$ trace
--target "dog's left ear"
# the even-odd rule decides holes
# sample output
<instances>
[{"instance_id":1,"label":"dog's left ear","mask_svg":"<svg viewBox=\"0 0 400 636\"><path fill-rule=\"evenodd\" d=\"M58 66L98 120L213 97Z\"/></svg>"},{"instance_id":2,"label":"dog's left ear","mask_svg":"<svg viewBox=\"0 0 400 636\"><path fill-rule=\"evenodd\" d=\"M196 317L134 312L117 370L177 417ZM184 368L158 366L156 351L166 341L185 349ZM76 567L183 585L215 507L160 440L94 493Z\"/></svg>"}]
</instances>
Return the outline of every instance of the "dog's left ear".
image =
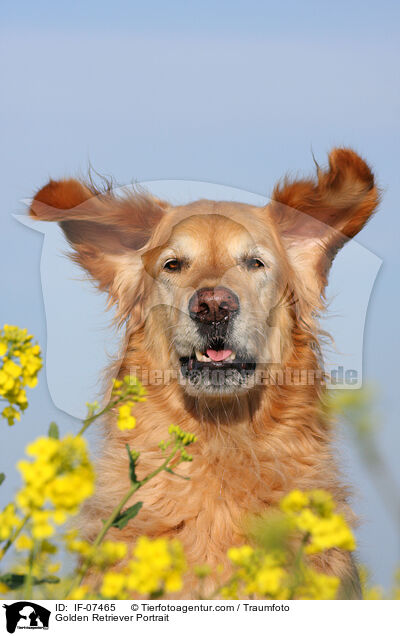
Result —
<instances>
[{"instance_id":1,"label":"dog's left ear","mask_svg":"<svg viewBox=\"0 0 400 636\"><path fill-rule=\"evenodd\" d=\"M317 167L317 179L291 181L286 178L275 187L270 206L271 213L277 224L282 239L294 267L319 294L323 294L330 266L338 250L361 230L372 215L379 202L379 192L374 182L374 176L366 162L350 149L335 148L329 155L329 168L325 171Z\"/></svg>"},{"instance_id":2,"label":"dog's left ear","mask_svg":"<svg viewBox=\"0 0 400 636\"><path fill-rule=\"evenodd\" d=\"M124 191L120 197L110 190L99 192L92 186L74 179L68 179L57 181L51 181L36 194L31 204L30 215L37 220L58 222L73 250L72 257L96 282L100 289L108 292L111 300L119 305L119 318L124 319L131 311L135 298L140 293L138 287L142 265L138 250L143 247L164 215L167 204L147 194Z\"/></svg>"}]
</instances>

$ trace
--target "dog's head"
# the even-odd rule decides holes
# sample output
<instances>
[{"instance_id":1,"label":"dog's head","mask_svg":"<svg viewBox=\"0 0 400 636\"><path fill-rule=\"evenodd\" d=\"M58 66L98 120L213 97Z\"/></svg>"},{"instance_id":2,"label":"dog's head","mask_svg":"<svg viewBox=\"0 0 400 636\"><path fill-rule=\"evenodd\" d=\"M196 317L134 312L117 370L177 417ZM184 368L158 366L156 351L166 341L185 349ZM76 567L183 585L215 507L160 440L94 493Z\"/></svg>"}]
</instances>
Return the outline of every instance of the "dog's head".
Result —
<instances>
[{"instance_id":1,"label":"dog's head","mask_svg":"<svg viewBox=\"0 0 400 636\"><path fill-rule=\"evenodd\" d=\"M118 306L120 320L128 320L131 329L143 329L143 344L150 354L155 368L176 370L185 391L193 395L234 395L251 389L255 371L269 364L283 364L292 345L292 333L295 325L302 324L313 338L314 317L322 307L324 290L330 265L338 249L364 226L379 201L373 176L366 163L351 150L336 149L330 154L328 171L317 170L317 179L291 181L285 180L275 188L271 203L262 208L230 202L199 201L185 206L171 206L147 194L124 192L120 197L110 190L100 193L92 187L74 180L52 181L37 193L31 207L31 215L39 219L59 222L74 250L74 257Z\"/></svg>"}]
</instances>

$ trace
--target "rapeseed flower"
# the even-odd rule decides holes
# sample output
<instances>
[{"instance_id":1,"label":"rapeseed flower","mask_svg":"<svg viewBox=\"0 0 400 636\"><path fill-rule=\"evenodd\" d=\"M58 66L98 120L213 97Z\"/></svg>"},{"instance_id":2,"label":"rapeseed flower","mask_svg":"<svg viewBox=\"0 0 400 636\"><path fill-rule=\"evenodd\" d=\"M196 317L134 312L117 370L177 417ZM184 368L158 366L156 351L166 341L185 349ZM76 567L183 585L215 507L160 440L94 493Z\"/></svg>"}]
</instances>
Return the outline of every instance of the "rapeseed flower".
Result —
<instances>
[{"instance_id":1,"label":"rapeseed flower","mask_svg":"<svg viewBox=\"0 0 400 636\"><path fill-rule=\"evenodd\" d=\"M30 550L33 548L34 543L32 539L32 538L25 534L23 534L19 536L15 542L15 547L17 551L21 551Z\"/></svg>"},{"instance_id":2,"label":"rapeseed flower","mask_svg":"<svg viewBox=\"0 0 400 636\"><path fill-rule=\"evenodd\" d=\"M0 333L0 397L8 403L1 414L7 420L9 425L13 425L16 420L20 420L21 413L27 408L28 404L25 387L34 387L37 382L37 376L42 366L40 347L32 344L32 336L28 334L26 329L20 329L15 326L4 325Z\"/></svg>"},{"instance_id":3,"label":"rapeseed flower","mask_svg":"<svg viewBox=\"0 0 400 636\"><path fill-rule=\"evenodd\" d=\"M133 429L136 425L136 418L131 415L131 410L134 404L131 400L119 407L118 412L117 426L121 430Z\"/></svg>"},{"instance_id":4,"label":"rapeseed flower","mask_svg":"<svg viewBox=\"0 0 400 636\"><path fill-rule=\"evenodd\" d=\"M126 598L126 577L123 573L119 572L107 572L104 576L100 590L100 594L105 598L118 599L122 599Z\"/></svg>"},{"instance_id":5,"label":"rapeseed flower","mask_svg":"<svg viewBox=\"0 0 400 636\"><path fill-rule=\"evenodd\" d=\"M169 435L175 439L175 440L180 442L184 447L196 441L197 439L195 435L191 433L184 432L178 425L171 424L168 430Z\"/></svg>"},{"instance_id":6,"label":"rapeseed flower","mask_svg":"<svg viewBox=\"0 0 400 636\"><path fill-rule=\"evenodd\" d=\"M44 539L49 537L54 534L54 526L50 523L51 519L51 515L50 511L46 510L34 510L32 513L32 536L36 539Z\"/></svg>"},{"instance_id":7,"label":"rapeseed flower","mask_svg":"<svg viewBox=\"0 0 400 636\"><path fill-rule=\"evenodd\" d=\"M79 538L76 531L71 531L65 535L67 549L71 552L75 552L89 561L91 565L95 566L101 570L120 561L127 556L127 545L125 542L106 540L99 545L95 546L85 539Z\"/></svg>"},{"instance_id":8,"label":"rapeseed flower","mask_svg":"<svg viewBox=\"0 0 400 636\"><path fill-rule=\"evenodd\" d=\"M314 569L305 566L302 572L302 582L298 587L296 593L296 598L304 600L334 600L336 597L340 583L340 581L338 577L316 572Z\"/></svg>"},{"instance_id":9,"label":"rapeseed flower","mask_svg":"<svg viewBox=\"0 0 400 636\"><path fill-rule=\"evenodd\" d=\"M331 495L323 490L314 490L306 492L295 490L284 497L280 504L280 508L287 516L295 528L308 538L305 552L310 554L320 552L335 547L351 551L356 548L354 536L346 521L342 515L335 512L335 505Z\"/></svg>"},{"instance_id":10,"label":"rapeseed flower","mask_svg":"<svg viewBox=\"0 0 400 636\"><path fill-rule=\"evenodd\" d=\"M255 549L248 545L244 545L240 547L229 548L227 555L235 567L235 572L232 580L230 584L224 588L223 597L228 598L230 588L237 595L239 587L243 587L245 594L260 597L278 599L283 598L287 598L288 593L287 578L287 573L284 567L285 563L285 555L279 554L269 553L259 548Z\"/></svg>"},{"instance_id":11,"label":"rapeseed flower","mask_svg":"<svg viewBox=\"0 0 400 636\"><path fill-rule=\"evenodd\" d=\"M118 397L122 398L129 397L135 402L142 402L146 400L146 390L137 378L132 376L127 375L121 380L115 379L113 382L112 393L112 397Z\"/></svg>"},{"instance_id":12,"label":"rapeseed flower","mask_svg":"<svg viewBox=\"0 0 400 636\"><path fill-rule=\"evenodd\" d=\"M133 559L129 561L127 568L128 572L126 584L128 589L144 595L156 593L163 590L167 592L175 592L180 590L182 586L182 576L187 567L182 547L178 540L169 541L163 538L150 539L142 535L138 540L133 551Z\"/></svg>"},{"instance_id":13,"label":"rapeseed flower","mask_svg":"<svg viewBox=\"0 0 400 636\"><path fill-rule=\"evenodd\" d=\"M72 589L70 593L68 594L67 599L72 600L81 600L86 599L89 594L90 590L89 586L87 585L82 585Z\"/></svg>"},{"instance_id":14,"label":"rapeseed flower","mask_svg":"<svg viewBox=\"0 0 400 636\"><path fill-rule=\"evenodd\" d=\"M94 493L94 472L88 457L86 442L82 437L67 436L61 440L47 437L39 438L27 446L26 452L33 460L22 460L17 464L25 483L16 496L16 503L23 513L30 516L32 535L35 539L46 539L54 534L54 524L59 525L64 524L68 516L76 514L83 501Z\"/></svg>"},{"instance_id":15,"label":"rapeseed flower","mask_svg":"<svg viewBox=\"0 0 400 636\"><path fill-rule=\"evenodd\" d=\"M9 539L21 521L19 517L17 516L14 503L9 503L0 514L0 540L4 541Z\"/></svg>"}]
</instances>

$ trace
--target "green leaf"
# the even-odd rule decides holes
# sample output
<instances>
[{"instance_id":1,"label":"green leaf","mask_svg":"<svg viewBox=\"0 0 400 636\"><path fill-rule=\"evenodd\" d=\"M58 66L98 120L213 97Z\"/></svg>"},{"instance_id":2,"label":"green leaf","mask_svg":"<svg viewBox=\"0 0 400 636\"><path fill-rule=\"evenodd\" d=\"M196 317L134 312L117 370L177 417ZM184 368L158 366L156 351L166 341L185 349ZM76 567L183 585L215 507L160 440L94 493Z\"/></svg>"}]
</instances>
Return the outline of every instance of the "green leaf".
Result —
<instances>
[{"instance_id":1,"label":"green leaf","mask_svg":"<svg viewBox=\"0 0 400 636\"><path fill-rule=\"evenodd\" d=\"M6 477L7 476L3 473L0 473L0 486L3 483Z\"/></svg>"},{"instance_id":2,"label":"green leaf","mask_svg":"<svg viewBox=\"0 0 400 636\"><path fill-rule=\"evenodd\" d=\"M21 588L25 583L26 575L22 574L12 573L11 572L0 576L0 582L5 584L9 589L13 590ZM32 585L39 585L45 583L50 583L52 584L60 582L59 578L55 576L49 576L40 579L36 577L32 577Z\"/></svg>"},{"instance_id":3,"label":"green leaf","mask_svg":"<svg viewBox=\"0 0 400 636\"><path fill-rule=\"evenodd\" d=\"M134 484L138 483L138 480L136 474L136 463L138 459L139 455L139 454L131 451L128 444L126 444L127 454L128 452L129 464L129 474L131 483Z\"/></svg>"},{"instance_id":4,"label":"green leaf","mask_svg":"<svg viewBox=\"0 0 400 636\"><path fill-rule=\"evenodd\" d=\"M56 576L50 575L49 576L39 579L35 577L33 577L33 585L38 585L46 583L47 584L55 584L60 582L60 578Z\"/></svg>"},{"instance_id":5,"label":"green leaf","mask_svg":"<svg viewBox=\"0 0 400 636\"><path fill-rule=\"evenodd\" d=\"M59 440L59 430L57 425L55 422L51 422L48 431L48 437L51 438Z\"/></svg>"},{"instance_id":6,"label":"green leaf","mask_svg":"<svg viewBox=\"0 0 400 636\"><path fill-rule=\"evenodd\" d=\"M190 477L184 476L177 473L172 470L171 468L167 467L164 470L169 473L173 475L181 478L182 479L186 480L190 480Z\"/></svg>"},{"instance_id":7,"label":"green leaf","mask_svg":"<svg viewBox=\"0 0 400 636\"><path fill-rule=\"evenodd\" d=\"M133 505L120 513L113 522L112 526L120 529L120 530L124 528L130 520L134 518L139 512L142 507L143 502L138 502Z\"/></svg>"},{"instance_id":8,"label":"green leaf","mask_svg":"<svg viewBox=\"0 0 400 636\"><path fill-rule=\"evenodd\" d=\"M23 586L25 579L25 575L18 574L14 573L7 573L0 576L0 582L1 582L7 585L7 587L13 590Z\"/></svg>"}]
</instances>

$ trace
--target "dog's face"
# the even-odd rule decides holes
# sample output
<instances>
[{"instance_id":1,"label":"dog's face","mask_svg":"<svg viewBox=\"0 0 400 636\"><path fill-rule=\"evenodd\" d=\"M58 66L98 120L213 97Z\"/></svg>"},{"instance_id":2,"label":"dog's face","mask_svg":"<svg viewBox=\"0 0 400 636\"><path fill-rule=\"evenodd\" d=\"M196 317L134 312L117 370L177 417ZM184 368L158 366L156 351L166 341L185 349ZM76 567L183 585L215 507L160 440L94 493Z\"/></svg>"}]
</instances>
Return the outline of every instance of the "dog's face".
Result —
<instances>
[{"instance_id":1,"label":"dog's face","mask_svg":"<svg viewBox=\"0 0 400 636\"><path fill-rule=\"evenodd\" d=\"M257 367L271 363L281 363L290 346L296 347L294 331L300 324L311 333L315 315L323 305L322 298L330 265L340 247L359 232L376 208L379 197L372 173L366 163L351 150L336 149L331 152L327 171L318 168L317 179L284 181L275 188L270 205L260 208L235 203L202 201L179 207L171 206L148 195L126 192L121 198L110 191L98 192L93 187L74 180L50 182L33 199L30 214L39 220L58 221L74 250L74 258L109 295L111 301L117 304L120 321L127 321L130 332L143 329L143 341L153 368L164 369L173 367L179 374L184 390L194 395L219 395L228 398L249 390Z\"/></svg>"},{"instance_id":2,"label":"dog's face","mask_svg":"<svg viewBox=\"0 0 400 636\"><path fill-rule=\"evenodd\" d=\"M254 208L240 204L202 201L185 209L180 208L178 215L172 211L168 224L169 236L163 244L145 252L142 257L145 269L151 278L148 288L146 315L153 309L157 316L155 322L163 332L171 364L179 370L184 389L191 394L227 395L248 390L257 365L279 357L279 331L271 326L272 316L278 301L282 273L279 269L279 256L267 226L258 219ZM149 330L154 329L154 323L150 321ZM179 220L174 224L176 215Z\"/></svg>"}]
</instances>

